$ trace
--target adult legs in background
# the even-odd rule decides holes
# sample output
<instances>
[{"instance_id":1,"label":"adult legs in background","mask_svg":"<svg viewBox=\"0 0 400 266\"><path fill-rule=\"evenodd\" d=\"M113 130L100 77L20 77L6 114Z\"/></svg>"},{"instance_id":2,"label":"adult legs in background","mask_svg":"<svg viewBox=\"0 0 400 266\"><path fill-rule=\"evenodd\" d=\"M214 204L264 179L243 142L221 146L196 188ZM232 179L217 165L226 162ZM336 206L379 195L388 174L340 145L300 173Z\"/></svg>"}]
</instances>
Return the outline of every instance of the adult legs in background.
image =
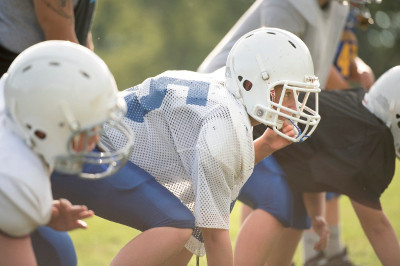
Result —
<instances>
[{"instance_id":1,"label":"adult legs in background","mask_svg":"<svg viewBox=\"0 0 400 266\"><path fill-rule=\"evenodd\" d=\"M350 260L347 253L347 247L344 246L342 242L341 235L339 200L340 194L326 192L326 219L329 225L330 235L327 247L322 251L318 252L314 250L315 243L318 242L319 237L312 229L306 230L303 234L303 261L306 266L321 265L335 265L339 264L345 266L355 265Z\"/></svg>"}]
</instances>

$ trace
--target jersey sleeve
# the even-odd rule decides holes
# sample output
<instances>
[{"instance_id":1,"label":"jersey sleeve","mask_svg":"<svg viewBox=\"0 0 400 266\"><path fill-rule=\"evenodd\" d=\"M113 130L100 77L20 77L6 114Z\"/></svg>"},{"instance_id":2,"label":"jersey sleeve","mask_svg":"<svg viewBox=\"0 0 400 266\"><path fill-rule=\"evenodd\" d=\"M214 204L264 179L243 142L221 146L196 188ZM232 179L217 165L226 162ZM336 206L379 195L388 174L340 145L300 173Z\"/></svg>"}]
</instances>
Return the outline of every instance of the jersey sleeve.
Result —
<instances>
[{"instance_id":1,"label":"jersey sleeve","mask_svg":"<svg viewBox=\"0 0 400 266\"><path fill-rule=\"evenodd\" d=\"M50 189L45 190L48 183L39 190L37 184L31 186L27 183L21 182L17 179L7 175L0 175L1 186L0 187L0 208L2 215L0 215L0 231L4 232L7 235L14 237L19 237L27 235L34 231L38 226L47 224L50 219L51 215L52 196L51 195Z\"/></svg>"},{"instance_id":2,"label":"jersey sleeve","mask_svg":"<svg viewBox=\"0 0 400 266\"><path fill-rule=\"evenodd\" d=\"M239 156L234 149L230 149L230 145L229 140L234 138L233 133L229 129L233 127L229 122L221 118L215 118L207 120L200 134L197 146L195 170L192 173L198 177L192 179L198 182L194 183L195 199L194 214L196 218L196 226L210 228L218 228L229 229L229 224L230 206L232 199L231 193L233 189L235 172L237 172L237 162L234 160Z\"/></svg>"}]
</instances>

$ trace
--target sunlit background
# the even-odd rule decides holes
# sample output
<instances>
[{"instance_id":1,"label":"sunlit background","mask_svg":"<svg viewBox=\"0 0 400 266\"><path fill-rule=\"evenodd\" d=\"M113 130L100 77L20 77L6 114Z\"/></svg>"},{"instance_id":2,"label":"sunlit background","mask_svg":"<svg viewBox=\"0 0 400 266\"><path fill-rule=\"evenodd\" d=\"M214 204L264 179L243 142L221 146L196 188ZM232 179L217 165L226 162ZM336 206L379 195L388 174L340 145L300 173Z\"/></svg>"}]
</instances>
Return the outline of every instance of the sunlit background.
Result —
<instances>
[{"instance_id":1,"label":"sunlit background","mask_svg":"<svg viewBox=\"0 0 400 266\"><path fill-rule=\"evenodd\" d=\"M254 1L250 0L170 0L166 1L154 0L120 1L104 0L99 0L92 29L96 52L107 62L115 76L120 89L125 89L141 82L146 78L160 73L169 69L178 69L195 70L206 56ZM381 4L374 4L368 5L375 23L366 30L358 29L356 33L359 39L359 56L372 67L377 77L392 66L400 64L400 0L383 0Z\"/></svg>"},{"instance_id":2,"label":"sunlit background","mask_svg":"<svg viewBox=\"0 0 400 266\"><path fill-rule=\"evenodd\" d=\"M369 5L374 22L367 30L357 30L357 34L359 43L359 51L360 57L372 67L377 77L393 66L400 64L400 0L382 0L382 4L373 4Z\"/></svg>"}]
</instances>

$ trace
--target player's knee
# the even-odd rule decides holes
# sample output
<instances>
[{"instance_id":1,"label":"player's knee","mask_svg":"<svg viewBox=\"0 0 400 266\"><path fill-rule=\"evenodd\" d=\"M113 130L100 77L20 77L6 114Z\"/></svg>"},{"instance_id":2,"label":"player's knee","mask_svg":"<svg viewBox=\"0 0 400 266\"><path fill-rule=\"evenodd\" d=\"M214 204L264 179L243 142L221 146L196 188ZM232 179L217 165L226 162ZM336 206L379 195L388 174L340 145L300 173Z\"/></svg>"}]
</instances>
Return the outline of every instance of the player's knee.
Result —
<instances>
[{"instance_id":1,"label":"player's knee","mask_svg":"<svg viewBox=\"0 0 400 266\"><path fill-rule=\"evenodd\" d=\"M174 243L173 245L176 246L181 246L183 247L189 240L192 234L193 230L194 229L189 228L185 228L167 227L162 227L165 229L162 229L164 233L164 235L169 236L170 240L171 240L171 244Z\"/></svg>"},{"instance_id":2,"label":"player's knee","mask_svg":"<svg viewBox=\"0 0 400 266\"><path fill-rule=\"evenodd\" d=\"M186 228L184 229L180 229L179 232L179 237L182 241L182 242L186 243L189 239L191 236L193 232L193 229L191 228Z\"/></svg>"}]
</instances>

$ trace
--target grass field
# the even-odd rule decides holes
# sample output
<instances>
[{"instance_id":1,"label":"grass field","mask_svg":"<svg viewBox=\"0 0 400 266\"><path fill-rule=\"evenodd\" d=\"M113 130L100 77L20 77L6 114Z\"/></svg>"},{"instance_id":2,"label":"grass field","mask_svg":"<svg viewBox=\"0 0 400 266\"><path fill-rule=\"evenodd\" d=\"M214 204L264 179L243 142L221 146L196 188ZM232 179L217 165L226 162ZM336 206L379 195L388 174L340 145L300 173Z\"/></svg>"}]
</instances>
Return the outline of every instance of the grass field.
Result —
<instances>
[{"instance_id":1,"label":"grass field","mask_svg":"<svg viewBox=\"0 0 400 266\"><path fill-rule=\"evenodd\" d=\"M76 230L71 233L77 252L79 266L97 266L108 265L114 256L128 241L136 236L139 232L128 227L113 223L97 217L86 220L90 228L86 230ZM363 232L347 197L341 197L341 209L343 240L349 248L350 258L358 265L371 266L380 265L380 264ZM396 231L398 236L400 236L400 210L399 206L400 202L400 161L396 160L397 170L394 178L391 184L382 196L382 204L385 212L391 221ZM239 208L240 204L236 204L231 217L231 228L230 233L234 246L234 241L239 229ZM301 257L301 247L297 250L294 261L296 265L300 265ZM200 265L207 265L205 257L200 259ZM188 265L196 265L194 257Z\"/></svg>"}]
</instances>

